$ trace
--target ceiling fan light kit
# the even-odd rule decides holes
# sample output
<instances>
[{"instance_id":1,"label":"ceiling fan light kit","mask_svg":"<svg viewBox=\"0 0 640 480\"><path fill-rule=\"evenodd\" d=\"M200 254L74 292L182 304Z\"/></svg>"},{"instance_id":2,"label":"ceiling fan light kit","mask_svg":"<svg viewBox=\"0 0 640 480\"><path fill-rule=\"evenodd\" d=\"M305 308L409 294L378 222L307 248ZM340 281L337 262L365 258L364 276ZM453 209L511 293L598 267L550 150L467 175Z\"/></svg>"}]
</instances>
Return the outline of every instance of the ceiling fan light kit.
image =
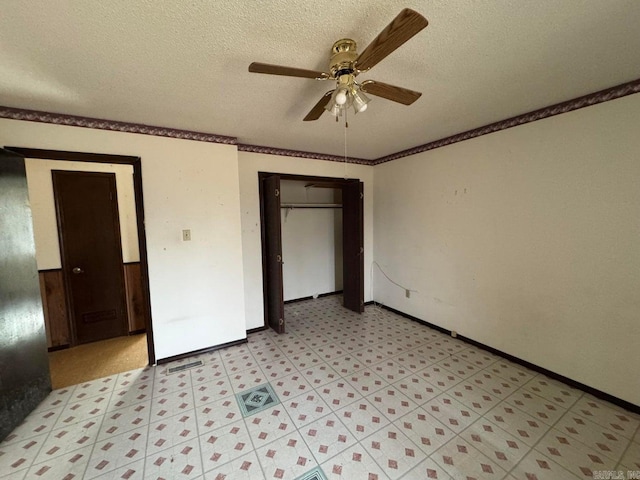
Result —
<instances>
[{"instance_id":1,"label":"ceiling fan light kit","mask_svg":"<svg viewBox=\"0 0 640 480\"><path fill-rule=\"evenodd\" d=\"M428 25L428 21L420 14L406 7L367 47L361 54L357 54L357 45L354 40L346 38L337 41L332 45L329 67L330 73L254 62L249 67L249 72L335 81L335 89L326 92L323 96L305 117L304 121L318 120L325 110L337 118L346 114L347 108L352 107L356 114L366 111L370 99L364 94L367 93L409 106L420 97L422 93L372 80L357 83L356 78L360 73L366 72Z\"/></svg>"}]
</instances>

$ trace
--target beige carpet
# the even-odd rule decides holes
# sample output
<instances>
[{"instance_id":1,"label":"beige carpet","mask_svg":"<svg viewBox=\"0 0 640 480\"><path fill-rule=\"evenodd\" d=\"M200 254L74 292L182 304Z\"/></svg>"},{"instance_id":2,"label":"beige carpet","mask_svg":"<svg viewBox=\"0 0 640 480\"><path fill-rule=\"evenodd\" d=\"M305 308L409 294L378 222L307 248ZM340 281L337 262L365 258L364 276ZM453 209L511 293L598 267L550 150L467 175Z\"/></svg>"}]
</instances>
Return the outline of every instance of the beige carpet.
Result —
<instances>
[{"instance_id":1,"label":"beige carpet","mask_svg":"<svg viewBox=\"0 0 640 480\"><path fill-rule=\"evenodd\" d=\"M90 343L67 349L49 353L50 369L53 389L56 389L78 384L117 373L145 367L148 363L146 333L136 335L119 337L102 341Z\"/></svg>"}]
</instances>

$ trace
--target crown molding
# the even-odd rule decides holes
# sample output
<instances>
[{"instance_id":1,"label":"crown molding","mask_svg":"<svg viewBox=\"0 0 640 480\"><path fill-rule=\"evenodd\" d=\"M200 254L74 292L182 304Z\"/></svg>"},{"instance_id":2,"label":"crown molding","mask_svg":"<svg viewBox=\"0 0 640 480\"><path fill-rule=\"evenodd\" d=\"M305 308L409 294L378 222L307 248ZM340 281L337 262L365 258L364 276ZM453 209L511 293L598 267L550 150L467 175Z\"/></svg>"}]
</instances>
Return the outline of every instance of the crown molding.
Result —
<instances>
[{"instance_id":1,"label":"crown molding","mask_svg":"<svg viewBox=\"0 0 640 480\"><path fill-rule=\"evenodd\" d=\"M236 145L238 138L227 136L198 132L133 123L123 122L71 115L53 113L0 106L0 118L53 124L86 128L165 137L213 143Z\"/></svg>"},{"instance_id":2,"label":"crown molding","mask_svg":"<svg viewBox=\"0 0 640 480\"><path fill-rule=\"evenodd\" d=\"M640 92L640 78L639 79L579 97L568 101L549 106L464 132L398 152L373 160L371 164L376 165L449 145L481 136L550 117L619 98Z\"/></svg>"},{"instance_id":3,"label":"crown molding","mask_svg":"<svg viewBox=\"0 0 640 480\"><path fill-rule=\"evenodd\" d=\"M311 152L239 143L235 137L139 124L47 112L0 106L0 118L46 123L69 126L149 135L213 143L236 145L239 151L247 152L365 165L376 165L449 145L499 131L612 100L640 92L640 79L632 81L513 117L447 137L372 160Z\"/></svg>"}]
</instances>

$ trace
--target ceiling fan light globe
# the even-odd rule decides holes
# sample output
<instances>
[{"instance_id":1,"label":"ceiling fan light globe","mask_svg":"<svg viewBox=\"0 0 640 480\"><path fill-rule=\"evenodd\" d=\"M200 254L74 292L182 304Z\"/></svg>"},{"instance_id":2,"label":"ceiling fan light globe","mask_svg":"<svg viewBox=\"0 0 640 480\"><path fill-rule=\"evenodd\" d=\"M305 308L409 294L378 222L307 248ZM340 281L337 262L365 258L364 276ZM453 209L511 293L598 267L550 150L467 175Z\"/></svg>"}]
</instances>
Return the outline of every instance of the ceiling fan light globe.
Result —
<instances>
[{"instance_id":1,"label":"ceiling fan light globe","mask_svg":"<svg viewBox=\"0 0 640 480\"><path fill-rule=\"evenodd\" d=\"M348 97L348 93L345 89L342 89L338 90L335 96L335 103L339 105L344 105L347 101Z\"/></svg>"},{"instance_id":2,"label":"ceiling fan light globe","mask_svg":"<svg viewBox=\"0 0 640 480\"><path fill-rule=\"evenodd\" d=\"M368 104L370 100L362 91L354 91L352 95L353 101L353 107L356 114L366 111Z\"/></svg>"}]
</instances>

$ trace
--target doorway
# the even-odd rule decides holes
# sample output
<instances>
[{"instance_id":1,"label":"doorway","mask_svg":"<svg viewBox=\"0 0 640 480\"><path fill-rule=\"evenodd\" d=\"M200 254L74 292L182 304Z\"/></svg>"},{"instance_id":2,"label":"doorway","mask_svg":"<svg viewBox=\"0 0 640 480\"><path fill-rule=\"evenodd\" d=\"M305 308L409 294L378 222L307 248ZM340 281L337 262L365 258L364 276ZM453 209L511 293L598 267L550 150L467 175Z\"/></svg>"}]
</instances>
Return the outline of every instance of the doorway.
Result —
<instances>
[{"instance_id":1,"label":"doorway","mask_svg":"<svg viewBox=\"0 0 640 480\"><path fill-rule=\"evenodd\" d=\"M124 282L138 283L139 287L133 297L127 297L125 305L119 307L122 312L133 311L138 313L144 309L146 317L146 348L148 361L151 365L155 364L155 354L153 344L153 327L150 306L147 253L144 223L144 214L141 169L141 161L139 157L78 152L56 151L15 147L4 147L28 159L84 162L105 164L128 165L132 166L133 188L132 198L135 204L135 230L137 234L137 247L139 251L139 263L126 265ZM45 277L41 277L41 284L47 288L47 292L55 303L52 308L60 307L61 313L69 314L61 311L65 308L65 293L60 289L56 290L56 286L60 284L63 273L44 271ZM84 270L81 266L68 264L71 270L76 267ZM95 316L98 323L102 321L100 314ZM82 271L76 275L81 276ZM75 275L72 271L69 275Z\"/></svg>"},{"instance_id":2,"label":"doorway","mask_svg":"<svg viewBox=\"0 0 640 480\"><path fill-rule=\"evenodd\" d=\"M356 179L348 179L259 172L259 182L261 225L263 268L263 292L265 319L265 324L279 333L285 333L286 327L284 314L283 283L283 267L281 209L282 205L280 180L306 181L310 185L327 188L336 188L341 191L342 203L342 254L343 306L358 313L364 312L364 254L363 201L363 183Z\"/></svg>"}]
</instances>

